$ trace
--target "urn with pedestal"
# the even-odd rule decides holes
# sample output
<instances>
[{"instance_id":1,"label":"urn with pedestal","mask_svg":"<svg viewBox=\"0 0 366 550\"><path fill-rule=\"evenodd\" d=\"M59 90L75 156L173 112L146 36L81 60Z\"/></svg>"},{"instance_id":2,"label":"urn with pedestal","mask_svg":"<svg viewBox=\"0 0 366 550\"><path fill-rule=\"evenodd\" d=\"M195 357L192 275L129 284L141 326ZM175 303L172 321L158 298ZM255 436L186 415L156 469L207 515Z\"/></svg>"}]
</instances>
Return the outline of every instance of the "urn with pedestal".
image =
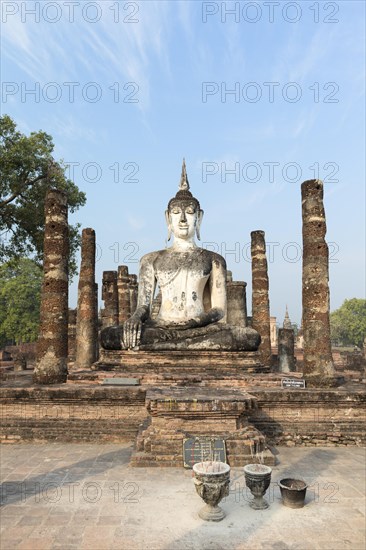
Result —
<instances>
[{"instance_id":1,"label":"urn with pedestal","mask_svg":"<svg viewBox=\"0 0 366 550\"><path fill-rule=\"evenodd\" d=\"M196 491L206 504L199 512L199 516L206 521L221 521L226 515L222 509L218 505L222 498L229 495L230 473L230 467L227 463L207 461L194 464L193 471L195 476L194 481Z\"/></svg>"},{"instance_id":2,"label":"urn with pedestal","mask_svg":"<svg viewBox=\"0 0 366 550\"><path fill-rule=\"evenodd\" d=\"M246 484L254 497L254 499L250 501L249 505L256 510L262 510L268 508L269 506L268 502L263 497L269 486L270 485L272 469L268 466L261 464L249 464L244 467L244 471Z\"/></svg>"}]
</instances>

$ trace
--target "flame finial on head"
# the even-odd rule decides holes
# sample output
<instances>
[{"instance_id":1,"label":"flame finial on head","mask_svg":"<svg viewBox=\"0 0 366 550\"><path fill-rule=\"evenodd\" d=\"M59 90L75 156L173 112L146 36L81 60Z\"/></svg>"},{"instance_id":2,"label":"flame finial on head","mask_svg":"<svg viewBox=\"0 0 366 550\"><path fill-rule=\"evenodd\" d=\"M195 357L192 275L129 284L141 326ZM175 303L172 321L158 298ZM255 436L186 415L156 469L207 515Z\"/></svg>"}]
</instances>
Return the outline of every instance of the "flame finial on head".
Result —
<instances>
[{"instance_id":1,"label":"flame finial on head","mask_svg":"<svg viewBox=\"0 0 366 550\"><path fill-rule=\"evenodd\" d=\"M190 188L186 170L185 158L183 158L182 169L180 182L179 187L179 191L189 191Z\"/></svg>"},{"instance_id":2,"label":"flame finial on head","mask_svg":"<svg viewBox=\"0 0 366 550\"><path fill-rule=\"evenodd\" d=\"M176 194L168 203L168 211L172 205L175 204L189 201L196 205L197 209L200 210L200 205L198 200L194 197L190 191L190 188L186 168L185 160L183 157L182 170L181 175L178 192Z\"/></svg>"}]
</instances>

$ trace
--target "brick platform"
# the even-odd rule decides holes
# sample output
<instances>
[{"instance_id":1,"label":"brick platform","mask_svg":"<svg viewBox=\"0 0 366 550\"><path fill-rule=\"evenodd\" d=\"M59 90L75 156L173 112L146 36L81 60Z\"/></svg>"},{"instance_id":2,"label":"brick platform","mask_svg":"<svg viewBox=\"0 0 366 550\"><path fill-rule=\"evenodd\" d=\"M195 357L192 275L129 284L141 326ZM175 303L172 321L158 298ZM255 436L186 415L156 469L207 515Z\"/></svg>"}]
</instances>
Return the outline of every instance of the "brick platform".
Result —
<instances>
[{"instance_id":1,"label":"brick platform","mask_svg":"<svg viewBox=\"0 0 366 550\"><path fill-rule=\"evenodd\" d=\"M146 405L152 421L147 423L140 429L136 446L137 452L133 454L131 461L132 466L183 466L183 459L182 455L184 438L199 436L213 436L223 438L226 443L226 447L228 463L232 466L242 465L253 461L250 447L265 451L265 438L261 433L248 423L247 417L257 406L257 399L250 394L236 390L217 390L186 387L187 388L157 389L148 390L146 396ZM265 454L267 464L274 465L274 457L268 450Z\"/></svg>"},{"instance_id":2,"label":"brick platform","mask_svg":"<svg viewBox=\"0 0 366 550\"><path fill-rule=\"evenodd\" d=\"M155 386L190 385L194 384L215 387L240 387L245 386L245 377L254 374L269 374L269 368L262 366L257 352L242 352L192 351L180 352L176 351L155 353L151 352L115 351L103 350L99 361L93 365L92 370L83 370L71 369L68 378L68 383L87 384L101 384L105 378L125 376L139 378L141 385Z\"/></svg>"}]
</instances>

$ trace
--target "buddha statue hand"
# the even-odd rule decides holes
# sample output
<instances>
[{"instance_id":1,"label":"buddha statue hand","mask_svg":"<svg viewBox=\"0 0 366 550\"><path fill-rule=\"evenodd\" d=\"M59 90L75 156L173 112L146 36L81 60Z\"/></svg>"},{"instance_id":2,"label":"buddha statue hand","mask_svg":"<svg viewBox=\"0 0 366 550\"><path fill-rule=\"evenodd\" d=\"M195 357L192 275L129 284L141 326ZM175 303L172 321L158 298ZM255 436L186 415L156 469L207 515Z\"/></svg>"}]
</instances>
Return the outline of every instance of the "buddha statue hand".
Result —
<instances>
[{"instance_id":1,"label":"buddha statue hand","mask_svg":"<svg viewBox=\"0 0 366 550\"><path fill-rule=\"evenodd\" d=\"M122 335L122 340L121 345L122 349L132 349L138 345L140 341L141 337L142 323L141 319L137 316L134 315L124 322L121 337Z\"/></svg>"},{"instance_id":2,"label":"buddha statue hand","mask_svg":"<svg viewBox=\"0 0 366 550\"><path fill-rule=\"evenodd\" d=\"M121 334L121 349L132 349L139 345L141 337L142 326L144 322L147 318L149 314L149 306L139 306L136 310L132 316L127 320L123 324Z\"/></svg>"}]
</instances>

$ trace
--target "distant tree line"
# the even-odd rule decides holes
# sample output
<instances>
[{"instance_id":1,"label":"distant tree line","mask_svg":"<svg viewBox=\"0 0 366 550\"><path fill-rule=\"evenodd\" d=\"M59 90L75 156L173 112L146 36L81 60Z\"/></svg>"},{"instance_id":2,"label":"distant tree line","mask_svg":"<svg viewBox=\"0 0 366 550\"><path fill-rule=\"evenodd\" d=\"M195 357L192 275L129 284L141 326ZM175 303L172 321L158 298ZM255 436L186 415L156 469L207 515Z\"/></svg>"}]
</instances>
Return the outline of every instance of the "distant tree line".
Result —
<instances>
[{"instance_id":1,"label":"distant tree line","mask_svg":"<svg viewBox=\"0 0 366 550\"><path fill-rule=\"evenodd\" d=\"M330 318L332 342L339 345L349 346L347 345L355 346L362 348L364 339L366 335L366 299L351 298L353 299L345 300L341 307L335 311L331 313Z\"/></svg>"}]
</instances>

